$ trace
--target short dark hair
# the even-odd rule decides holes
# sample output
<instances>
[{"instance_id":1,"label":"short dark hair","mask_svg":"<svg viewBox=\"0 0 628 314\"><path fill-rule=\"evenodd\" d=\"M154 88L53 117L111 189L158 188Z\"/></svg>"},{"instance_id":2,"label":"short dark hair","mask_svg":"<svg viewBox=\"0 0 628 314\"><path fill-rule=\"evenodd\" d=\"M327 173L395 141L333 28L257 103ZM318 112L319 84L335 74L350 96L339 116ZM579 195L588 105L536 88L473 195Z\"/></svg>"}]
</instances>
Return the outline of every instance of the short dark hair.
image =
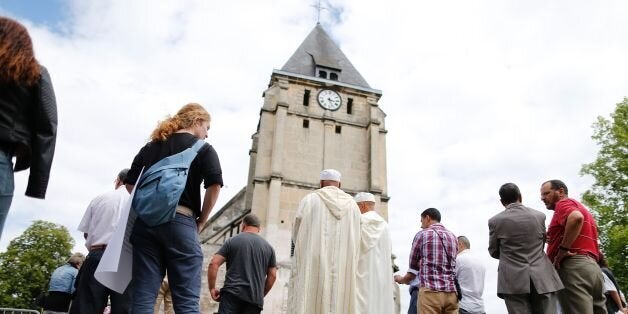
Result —
<instances>
[{"instance_id":1,"label":"short dark hair","mask_svg":"<svg viewBox=\"0 0 628 314\"><path fill-rule=\"evenodd\" d=\"M513 183L506 183L501 186L499 190L499 195L503 204L506 205L519 201L521 197L521 193L518 187L518 186Z\"/></svg>"},{"instance_id":2,"label":"short dark hair","mask_svg":"<svg viewBox=\"0 0 628 314\"><path fill-rule=\"evenodd\" d=\"M435 208L428 208L421 213L421 217L425 217L428 216L432 219L438 222L440 222L441 218L441 215L439 211Z\"/></svg>"},{"instance_id":3,"label":"short dark hair","mask_svg":"<svg viewBox=\"0 0 628 314\"><path fill-rule=\"evenodd\" d=\"M123 184L126 179L129 171L131 169L126 168L122 170L121 170L118 175L118 178Z\"/></svg>"},{"instance_id":4,"label":"short dark hair","mask_svg":"<svg viewBox=\"0 0 628 314\"><path fill-rule=\"evenodd\" d=\"M543 184L550 183L552 191L553 190L558 190L562 188L563 189L565 194L568 195L568 189L565 183L560 180L554 179L553 180L549 180L543 183Z\"/></svg>"},{"instance_id":5,"label":"short dark hair","mask_svg":"<svg viewBox=\"0 0 628 314\"><path fill-rule=\"evenodd\" d=\"M259 228L261 224L260 219L254 214L247 214L243 219L243 224L245 224L247 226L255 227Z\"/></svg>"}]
</instances>

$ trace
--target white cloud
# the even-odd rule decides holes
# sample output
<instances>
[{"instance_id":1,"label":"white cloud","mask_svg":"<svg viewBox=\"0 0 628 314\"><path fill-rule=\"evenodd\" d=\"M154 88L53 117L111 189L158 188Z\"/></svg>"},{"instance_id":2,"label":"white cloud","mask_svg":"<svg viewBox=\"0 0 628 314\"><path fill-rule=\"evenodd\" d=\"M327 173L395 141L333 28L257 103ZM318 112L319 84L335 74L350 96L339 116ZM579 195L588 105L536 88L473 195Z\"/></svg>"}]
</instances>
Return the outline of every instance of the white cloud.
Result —
<instances>
[{"instance_id":1,"label":"white cloud","mask_svg":"<svg viewBox=\"0 0 628 314\"><path fill-rule=\"evenodd\" d=\"M323 23L370 85L384 92L380 106L387 114L388 178L390 195L390 220L398 266L405 269L411 240L418 228L418 212L431 205L443 210L443 223L455 233L468 235L475 251L486 252L488 241L487 219L501 210L496 191L501 184L512 180L521 187L525 203L550 215L539 200L538 187L545 179L562 178L576 197L591 184L591 179L578 176L580 166L595 159L596 148L590 139L592 121L599 115L607 115L627 93L628 51L628 22L624 17L628 4L618 0L602 4L583 1L434 1L412 2L392 0L384 4L370 0L347 0L334 2L339 24L330 25L323 11ZM33 219L44 219L63 224L73 231L78 250L83 242L80 232L74 231L88 202L96 195L111 188L118 169L128 166L137 149L145 142L156 121L190 101L200 102L210 110L214 119L209 139L221 156L227 188L221 192L219 208L245 184L251 135L255 130L263 93L273 68L281 68L314 25L313 3L283 0L215 2L207 1L71 1L72 17L55 32L24 19L34 40L38 57L51 71L59 105L59 139L47 201L25 199L26 172L16 175L16 193L0 245L4 249L10 240L21 233ZM495 296L497 262L486 255L487 275L485 293L488 314L505 312L503 302ZM404 309L408 297L404 289Z\"/></svg>"}]
</instances>

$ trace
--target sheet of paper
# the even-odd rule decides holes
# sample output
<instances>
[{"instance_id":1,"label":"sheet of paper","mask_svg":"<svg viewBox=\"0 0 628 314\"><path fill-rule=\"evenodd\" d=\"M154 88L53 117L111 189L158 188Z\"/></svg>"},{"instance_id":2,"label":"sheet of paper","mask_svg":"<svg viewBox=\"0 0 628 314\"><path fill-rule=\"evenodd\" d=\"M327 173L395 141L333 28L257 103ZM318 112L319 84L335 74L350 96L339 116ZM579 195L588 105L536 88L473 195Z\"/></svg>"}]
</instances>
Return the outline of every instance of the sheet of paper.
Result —
<instances>
[{"instance_id":1,"label":"sheet of paper","mask_svg":"<svg viewBox=\"0 0 628 314\"><path fill-rule=\"evenodd\" d=\"M132 266L133 250L130 238L136 216L135 212L131 209L132 201L135 193L135 189L137 182L127 201L121 210L120 219L118 223L96 270L94 276L103 285L119 293L123 293L132 279ZM138 182L142 175L143 169L138 178Z\"/></svg>"}]
</instances>

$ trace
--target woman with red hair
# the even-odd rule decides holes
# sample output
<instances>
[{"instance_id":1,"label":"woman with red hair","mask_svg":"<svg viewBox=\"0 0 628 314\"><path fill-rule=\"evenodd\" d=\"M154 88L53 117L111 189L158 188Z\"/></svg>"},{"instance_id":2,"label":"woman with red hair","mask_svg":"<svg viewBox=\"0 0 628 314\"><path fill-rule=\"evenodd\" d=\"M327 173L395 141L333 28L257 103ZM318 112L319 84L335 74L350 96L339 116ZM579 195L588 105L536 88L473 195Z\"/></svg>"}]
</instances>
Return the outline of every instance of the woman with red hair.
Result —
<instances>
[{"instance_id":1,"label":"woman with red hair","mask_svg":"<svg viewBox=\"0 0 628 314\"><path fill-rule=\"evenodd\" d=\"M46 69L35 59L31 39L25 27L13 20L5 17L0 17L0 237L12 201L14 188L14 172L31 168L26 192L27 196L44 199L55 148L57 121L57 113L55 97L50 77ZM13 164L13 157L16 157L15 168Z\"/></svg>"},{"instance_id":2,"label":"woman with red hair","mask_svg":"<svg viewBox=\"0 0 628 314\"><path fill-rule=\"evenodd\" d=\"M143 169L146 171L165 158L178 154L200 143L200 147L189 167L184 189L177 203L175 213L171 220L154 224L146 216L138 215L129 239L133 247L132 277L131 284L133 304L131 314L153 314L158 293L166 271L175 313L200 314L201 275L203 258L199 237L217 200L220 190L223 185L222 171L217 153L212 146L204 141L207 137L211 118L209 113L200 105L196 103L186 104L174 115L158 123L151 135L151 140L138 152L124 181L128 190L132 190ZM201 197L201 185L205 190L205 195Z\"/></svg>"}]
</instances>

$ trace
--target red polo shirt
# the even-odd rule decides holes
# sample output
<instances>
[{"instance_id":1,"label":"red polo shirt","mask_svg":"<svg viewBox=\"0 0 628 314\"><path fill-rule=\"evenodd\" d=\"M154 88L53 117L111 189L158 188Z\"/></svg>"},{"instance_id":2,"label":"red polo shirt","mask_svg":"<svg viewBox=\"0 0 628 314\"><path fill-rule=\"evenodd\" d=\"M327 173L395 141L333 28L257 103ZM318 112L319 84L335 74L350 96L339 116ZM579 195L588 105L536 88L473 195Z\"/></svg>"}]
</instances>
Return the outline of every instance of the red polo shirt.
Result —
<instances>
[{"instance_id":1,"label":"red polo shirt","mask_svg":"<svg viewBox=\"0 0 628 314\"><path fill-rule=\"evenodd\" d=\"M579 202L570 198L566 198L555 203L555 212L549 226L547 231L548 241L547 254L552 262L558 253L558 252L564 236L566 221L570 213L576 210L581 212L584 218L583 224L580 233L576 239L572 244L570 248L572 252L583 255L588 255L597 260L599 259L599 252L597 227L594 219L590 212Z\"/></svg>"}]
</instances>

